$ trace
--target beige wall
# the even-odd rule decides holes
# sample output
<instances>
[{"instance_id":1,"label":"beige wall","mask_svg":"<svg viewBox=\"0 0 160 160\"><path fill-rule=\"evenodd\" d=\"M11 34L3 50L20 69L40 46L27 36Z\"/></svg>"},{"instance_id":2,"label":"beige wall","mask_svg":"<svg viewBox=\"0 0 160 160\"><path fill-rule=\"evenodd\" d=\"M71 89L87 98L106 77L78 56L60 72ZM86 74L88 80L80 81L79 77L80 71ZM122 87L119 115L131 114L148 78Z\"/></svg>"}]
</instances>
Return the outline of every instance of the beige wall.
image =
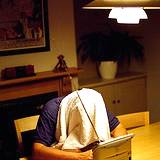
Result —
<instances>
[{"instance_id":1,"label":"beige wall","mask_svg":"<svg viewBox=\"0 0 160 160\"><path fill-rule=\"evenodd\" d=\"M79 40L81 36L91 32L101 31L102 32L106 32L106 33L110 31L110 26L113 30L117 31L118 30L127 31L132 35L143 37L138 41L142 41L142 45L143 44L144 38L144 33L143 28L147 23L147 21L144 21L138 25L129 25L119 24L115 21L107 18L109 13L109 10L85 10L80 6L83 6L84 2L83 0L77 0L76 7L76 20L75 18L76 26L76 31L77 41L77 45L79 44L80 40ZM80 58L78 58L78 66L84 68L84 72L80 73L79 76L79 81L93 78L98 77L95 66L95 63L92 62L88 60L88 61L81 65ZM143 72L144 70L145 72L145 64L139 64L134 61L133 60L130 66L130 70L134 70ZM124 70L123 68L119 66L119 72L121 72Z\"/></svg>"},{"instance_id":2,"label":"beige wall","mask_svg":"<svg viewBox=\"0 0 160 160\"><path fill-rule=\"evenodd\" d=\"M144 29L144 34L145 40L144 40L146 52L146 68L148 77L147 82L147 87L148 93L147 91L148 99L148 107L151 112L151 121L160 121L160 78L160 18L159 20L160 14L160 10L153 10L149 12L149 22Z\"/></svg>"},{"instance_id":3,"label":"beige wall","mask_svg":"<svg viewBox=\"0 0 160 160\"><path fill-rule=\"evenodd\" d=\"M73 8L73 4L72 0L63 1L63 4L61 1L55 0L50 0L48 1L49 11L49 20L50 40L51 50L48 52L35 53L25 54L16 55L10 56L6 56L0 57L0 72L3 68L7 67L32 64L35 66L35 71L38 72L52 70L56 64L57 62L57 55L59 54L63 54L68 65L69 66L77 66L77 60L75 52L75 40L74 25Z\"/></svg>"}]
</instances>

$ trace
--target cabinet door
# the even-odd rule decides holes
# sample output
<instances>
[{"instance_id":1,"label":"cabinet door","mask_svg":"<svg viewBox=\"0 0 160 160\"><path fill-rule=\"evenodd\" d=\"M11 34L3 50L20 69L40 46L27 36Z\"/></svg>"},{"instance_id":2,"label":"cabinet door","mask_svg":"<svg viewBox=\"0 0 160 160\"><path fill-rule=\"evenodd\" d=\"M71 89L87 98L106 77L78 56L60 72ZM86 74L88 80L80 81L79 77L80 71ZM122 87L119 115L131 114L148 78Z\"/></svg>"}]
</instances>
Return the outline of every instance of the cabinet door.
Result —
<instances>
[{"instance_id":1,"label":"cabinet door","mask_svg":"<svg viewBox=\"0 0 160 160\"><path fill-rule=\"evenodd\" d=\"M116 112L115 107L116 99L115 94L114 85L113 85L109 84L111 85L107 85L95 87L93 88L100 93L101 93L101 94L108 109L113 113L114 113Z\"/></svg>"},{"instance_id":2,"label":"cabinet door","mask_svg":"<svg viewBox=\"0 0 160 160\"><path fill-rule=\"evenodd\" d=\"M144 111L146 110L146 87L145 83L146 83L144 78L140 78L138 79L130 80L128 81L115 84L116 100L116 104L115 111L116 115L122 114L135 112Z\"/></svg>"},{"instance_id":3,"label":"cabinet door","mask_svg":"<svg viewBox=\"0 0 160 160\"><path fill-rule=\"evenodd\" d=\"M70 93L71 93L72 89L71 82L70 78L67 76L65 77L63 77L61 81L61 96L65 96Z\"/></svg>"},{"instance_id":4,"label":"cabinet door","mask_svg":"<svg viewBox=\"0 0 160 160\"><path fill-rule=\"evenodd\" d=\"M94 87L94 89L101 93L103 97L105 103L109 110L116 115L124 114L129 113L137 112L146 110L146 82L145 78L137 78L139 79L134 79L116 83L112 84L110 84Z\"/></svg>"}]
</instances>

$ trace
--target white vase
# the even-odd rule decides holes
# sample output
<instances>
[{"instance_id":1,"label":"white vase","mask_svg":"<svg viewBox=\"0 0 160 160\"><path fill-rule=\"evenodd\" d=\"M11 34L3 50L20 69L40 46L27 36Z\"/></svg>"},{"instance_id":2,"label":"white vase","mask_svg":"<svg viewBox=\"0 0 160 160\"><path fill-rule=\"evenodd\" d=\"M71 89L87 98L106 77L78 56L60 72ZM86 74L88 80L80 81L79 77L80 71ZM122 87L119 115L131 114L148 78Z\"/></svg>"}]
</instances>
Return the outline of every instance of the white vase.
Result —
<instances>
[{"instance_id":1,"label":"white vase","mask_svg":"<svg viewBox=\"0 0 160 160\"><path fill-rule=\"evenodd\" d=\"M100 64L99 68L99 72L101 76L101 78L106 79L114 79L116 75L117 71L117 62L113 61L102 61Z\"/></svg>"}]
</instances>

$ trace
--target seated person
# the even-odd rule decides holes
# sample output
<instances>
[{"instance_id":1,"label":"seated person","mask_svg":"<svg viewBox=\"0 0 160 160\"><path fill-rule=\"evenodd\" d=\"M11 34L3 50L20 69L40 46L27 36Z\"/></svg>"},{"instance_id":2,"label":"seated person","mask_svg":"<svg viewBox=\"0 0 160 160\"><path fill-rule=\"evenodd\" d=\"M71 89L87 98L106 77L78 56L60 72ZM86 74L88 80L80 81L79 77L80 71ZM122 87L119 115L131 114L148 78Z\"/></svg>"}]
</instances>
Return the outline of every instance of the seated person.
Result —
<instances>
[{"instance_id":1,"label":"seated person","mask_svg":"<svg viewBox=\"0 0 160 160\"><path fill-rule=\"evenodd\" d=\"M60 97L51 100L47 103L45 105L42 110L37 126L36 131L36 133L33 145L33 160L42 160L40 159L47 160L91 160L93 159L92 152L91 150L83 152L80 152L80 150L72 150L71 152L57 149L51 146L56 140L55 132L56 132L57 119L58 113L62 99L64 99L64 97ZM126 130L114 115L106 109L107 111L109 125L110 133L112 137L115 137L127 134Z\"/></svg>"}]
</instances>

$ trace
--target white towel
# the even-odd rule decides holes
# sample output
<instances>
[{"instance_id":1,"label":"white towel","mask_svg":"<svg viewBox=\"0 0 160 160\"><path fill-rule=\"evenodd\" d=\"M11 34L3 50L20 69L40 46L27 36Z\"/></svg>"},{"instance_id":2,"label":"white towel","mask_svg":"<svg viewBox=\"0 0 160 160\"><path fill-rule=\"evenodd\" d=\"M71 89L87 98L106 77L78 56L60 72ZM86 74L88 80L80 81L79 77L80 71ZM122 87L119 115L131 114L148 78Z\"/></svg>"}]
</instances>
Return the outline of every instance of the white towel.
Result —
<instances>
[{"instance_id":1,"label":"white towel","mask_svg":"<svg viewBox=\"0 0 160 160\"><path fill-rule=\"evenodd\" d=\"M109 127L108 118L104 102L102 97L101 94L94 90L85 88L78 91L78 93L82 101L87 112L86 113L81 103L79 97L78 99L77 91L75 91L70 94L63 99L60 105L60 109L58 114L56 132L56 138L58 142L58 146L61 146L61 149L80 149L97 140L106 140L110 138L110 131ZM87 113L88 113L89 116L95 128L98 135L98 137L97 137L92 125L87 116Z\"/></svg>"}]
</instances>

